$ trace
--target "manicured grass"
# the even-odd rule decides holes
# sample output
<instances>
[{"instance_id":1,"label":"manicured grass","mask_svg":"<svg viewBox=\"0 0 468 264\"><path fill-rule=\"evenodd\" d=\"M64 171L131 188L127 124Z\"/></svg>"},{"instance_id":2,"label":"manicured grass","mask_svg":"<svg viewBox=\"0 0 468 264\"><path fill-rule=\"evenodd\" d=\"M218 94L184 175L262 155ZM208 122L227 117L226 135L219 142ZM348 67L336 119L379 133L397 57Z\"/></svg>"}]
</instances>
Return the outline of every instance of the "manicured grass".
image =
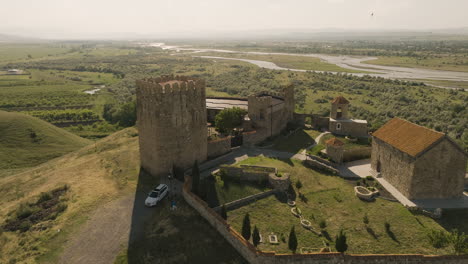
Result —
<instances>
[{"instance_id":1,"label":"manicured grass","mask_svg":"<svg viewBox=\"0 0 468 264\"><path fill-rule=\"evenodd\" d=\"M216 200L217 198L216 206L220 205L240 199L245 197L263 192L270 189L265 186L260 185L262 184L247 183L237 182L230 179L226 178L223 180L217 178L215 186L216 190Z\"/></svg>"},{"instance_id":2,"label":"manicured grass","mask_svg":"<svg viewBox=\"0 0 468 264\"><path fill-rule=\"evenodd\" d=\"M31 167L78 149L91 143L91 141L81 138L62 129L56 127L39 119L23 114L11 112L0 111L0 148L0 169L13 169L25 167Z\"/></svg>"},{"instance_id":3,"label":"manicured grass","mask_svg":"<svg viewBox=\"0 0 468 264\"><path fill-rule=\"evenodd\" d=\"M455 71L464 72L468 72L468 60L466 57L454 55L441 55L437 56L427 56L423 58L419 57L406 57L390 56L380 57L374 60L365 61L365 63L377 65L393 66L404 67L417 68L421 68L439 70Z\"/></svg>"},{"instance_id":4,"label":"manicured grass","mask_svg":"<svg viewBox=\"0 0 468 264\"><path fill-rule=\"evenodd\" d=\"M452 252L450 248L435 249L428 243L427 234L430 230L441 230L445 228L429 217L412 214L399 203L378 199L374 202L363 202L354 195L353 184L338 177L325 175L305 167L298 161L292 160L279 160L262 157L254 157L241 162L241 164L250 164L276 167L282 171L290 173L293 183L300 179L303 185L299 191L306 197L307 201L296 198L297 207L301 209L304 218L312 222L313 229L320 232L319 223L325 219L326 225L322 237L304 229L300 224L299 219L293 216L288 205L279 201L276 197L269 197L235 210L228 212L228 222L240 232L243 218L246 213L250 213L251 225L257 225L265 241L270 233L276 234L280 240L280 245L271 245L265 242L259 245L260 250L289 253L287 240L291 227L295 226L298 242L298 249L302 247L320 248L324 247L324 243L329 243L334 251L334 237L343 228L347 236L349 253L383 253L388 254L397 253L448 254ZM363 222L363 217L367 214L370 221L367 227ZM459 225L452 216L450 221L452 228ZM466 215L466 210L453 213L459 217ZM386 232L384 222L390 223L390 234Z\"/></svg>"},{"instance_id":5,"label":"manicured grass","mask_svg":"<svg viewBox=\"0 0 468 264\"><path fill-rule=\"evenodd\" d=\"M316 130L312 130L300 129L288 137L282 136L282 135L275 139L273 148L277 150L294 153L298 153L307 147L315 143L315 138L322 133Z\"/></svg>"}]
</instances>

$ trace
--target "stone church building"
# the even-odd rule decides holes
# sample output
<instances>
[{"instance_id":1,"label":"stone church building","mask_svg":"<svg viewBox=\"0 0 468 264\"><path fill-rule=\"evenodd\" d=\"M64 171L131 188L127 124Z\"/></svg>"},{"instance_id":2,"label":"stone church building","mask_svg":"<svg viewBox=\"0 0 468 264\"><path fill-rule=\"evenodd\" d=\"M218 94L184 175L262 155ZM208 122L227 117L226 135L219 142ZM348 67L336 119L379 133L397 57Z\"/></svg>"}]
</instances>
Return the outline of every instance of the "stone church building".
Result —
<instances>
[{"instance_id":1,"label":"stone church building","mask_svg":"<svg viewBox=\"0 0 468 264\"><path fill-rule=\"evenodd\" d=\"M350 102L342 96L337 96L331 103L331 109L329 121L329 131L334 134L347 136L358 137L368 137L367 121L365 120L350 119L348 115L348 109L350 105Z\"/></svg>"},{"instance_id":2,"label":"stone church building","mask_svg":"<svg viewBox=\"0 0 468 264\"><path fill-rule=\"evenodd\" d=\"M373 134L371 162L372 173L377 177L381 177L391 184L400 192L409 199L424 199L457 198L463 195L467 158L467 153L456 143L445 134L420 126L399 118L393 118Z\"/></svg>"}]
</instances>

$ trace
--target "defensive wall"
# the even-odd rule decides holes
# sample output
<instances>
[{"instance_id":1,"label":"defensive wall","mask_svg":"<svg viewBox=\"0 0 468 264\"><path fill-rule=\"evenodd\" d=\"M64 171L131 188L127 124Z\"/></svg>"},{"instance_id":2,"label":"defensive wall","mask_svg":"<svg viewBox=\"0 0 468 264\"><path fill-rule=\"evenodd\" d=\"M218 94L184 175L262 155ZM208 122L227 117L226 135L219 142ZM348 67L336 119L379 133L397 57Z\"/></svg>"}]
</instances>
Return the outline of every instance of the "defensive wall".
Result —
<instances>
[{"instance_id":1,"label":"defensive wall","mask_svg":"<svg viewBox=\"0 0 468 264\"><path fill-rule=\"evenodd\" d=\"M184 184L182 190L182 195L185 201L197 211L220 234L251 264L348 264L399 264L403 263L408 264L465 264L468 260L468 255L454 256L450 255L446 256L413 254L344 254L335 252L323 253L293 254L278 254L275 252L264 252L259 250L246 240L235 230L217 213L202 200L190 191L192 180L190 176L186 175Z\"/></svg>"},{"instance_id":2,"label":"defensive wall","mask_svg":"<svg viewBox=\"0 0 468 264\"><path fill-rule=\"evenodd\" d=\"M228 137L216 139L214 140L208 141L207 152L208 159L216 158L217 157L227 153L231 151L231 136L228 136Z\"/></svg>"}]
</instances>

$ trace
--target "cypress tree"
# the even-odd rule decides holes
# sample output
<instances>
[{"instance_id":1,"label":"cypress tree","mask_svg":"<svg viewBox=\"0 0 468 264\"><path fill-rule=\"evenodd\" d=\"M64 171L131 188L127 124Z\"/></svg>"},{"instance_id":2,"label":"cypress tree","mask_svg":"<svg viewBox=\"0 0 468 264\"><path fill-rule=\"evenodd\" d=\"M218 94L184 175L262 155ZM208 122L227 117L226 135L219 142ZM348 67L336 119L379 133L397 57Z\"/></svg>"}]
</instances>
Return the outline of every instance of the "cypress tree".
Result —
<instances>
[{"instance_id":1,"label":"cypress tree","mask_svg":"<svg viewBox=\"0 0 468 264\"><path fill-rule=\"evenodd\" d=\"M221 217L225 220L227 220L227 211L225 205L223 204L221 208Z\"/></svg>"},{"instance_id":2,"label":"cypress tree","mask_svg":"<svg viewBox=\"0 0 468 264\"><path fill-rule=\"evenodd\" d=\"M254 230L252 236L253 243L255 247L260 243L260 236L259 231L256 225L254 228Z\"/></svg>"},{"instance_id":3,"label":"cypress tree","mask_svg":"<svg viewBox=\"0 0 468 264\"><path fill-rule=\"evenodd\" d=\"M341 229L339 234L336 236L335 243L335 247L337 251L343 253L347 250L348 246L346 242L347 238L342 229Z\"/></svg>"},{"instance_id":4,"label":"cypress tree","mask_svg":"<svg viewBox=\"0 0 468 264\"><path fill-rule=\"evenodd\" d=\"M244 217L242 227L242 236L247 240L249 240L251 235L251 227L249 214L247 213Z\"/></svg>"},{"instance_id":5,"label":"cypress tree","mask_svg":"<svg viewBox=\"0 0 468 264\"><path fill-rule=\"evenodd\" d=\"M288 245L289 249L293 251L293 252L297 252L296 251L298 244L296 235L295 231L295 227L293 226L291 229L289 236Z\"/></svg>"},{"instance_id":6,"label":"cypress tree","mask_svg":"<svg viewBox=\"0 0 468 264\"><path fill-rule=\"evenodd\" d=\"M198 161L196 160L193 166L192 171L192 192L198 194L199 194L200 176L199 168L198 165Z\"/></svg>"}]
</instances>

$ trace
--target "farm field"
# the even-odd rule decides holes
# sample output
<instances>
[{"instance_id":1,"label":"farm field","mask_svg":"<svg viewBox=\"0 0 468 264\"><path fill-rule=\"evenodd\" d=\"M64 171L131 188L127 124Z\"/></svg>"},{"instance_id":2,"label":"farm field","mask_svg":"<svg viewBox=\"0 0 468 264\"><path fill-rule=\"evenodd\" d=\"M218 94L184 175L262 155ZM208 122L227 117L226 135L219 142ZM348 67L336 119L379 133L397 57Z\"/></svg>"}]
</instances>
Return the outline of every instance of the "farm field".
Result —
<instances>
[{"instance_id":1,"label":"farm field","mask_svg":"<svg viewBox=\"0 0 468 264\"><path fill-rule=\"evenodd\" d=\"M320 236L303 228L300 224L299 219L290 212L291 207L274 196L269 197L228 212L228 222L240 233L244 215L249 212L252 228L256 224L265 241L270 233L276 234L281 242L277 245L272 245L266 242L260 244L259 248L264 251L275 251L279 253L289 253L287 241L290 230L294 225L298 239L298 248L318 250L328 243L333 249L335 236L341 228L347 234L348 253L425 254L450 254L452 249L447 247L437 249L430 244L427 235L430 230L450 230L454 227L466 232L468 226L458 220L467 216L467 210L455 210L450 212L448 216L438 222L428 217L421 215L413 215L399 203L378 199L374 202L365 202L358 199L354 194L354 182L344 180L338 177L323 174L305 167L298 161L292 160L280 160L261 157L253 157L238 163L243 164L277 167L281 173L290 173L296 194L302 193L305 198L296 197L296 205L302 212L303 217L312 222L312 228L322 234ZM297 180L301 180L302 186L299 190L295 184ZM386 222L390 224L391 233L386 231L385 226ZM369 224L363 224L364 215L368 216ZM324 221L325 227L321 228L319 223Z\"/></svg>"},{"instance_id":2,"label":"farm field","mask_svg":"<svg viewBox=\"0 0 468 264\"><path fill-rule=\"evenodd\" d=\"M448 55L442 55L436 56L420 56L416 57L394 56L386 56L378 57L377 59L365 61L368 64L389 66L408 67L415 68L419 68L439 70L455 71L464 72L468 72L468 58L462 56Z\"/></svg>"}]
</instances>

